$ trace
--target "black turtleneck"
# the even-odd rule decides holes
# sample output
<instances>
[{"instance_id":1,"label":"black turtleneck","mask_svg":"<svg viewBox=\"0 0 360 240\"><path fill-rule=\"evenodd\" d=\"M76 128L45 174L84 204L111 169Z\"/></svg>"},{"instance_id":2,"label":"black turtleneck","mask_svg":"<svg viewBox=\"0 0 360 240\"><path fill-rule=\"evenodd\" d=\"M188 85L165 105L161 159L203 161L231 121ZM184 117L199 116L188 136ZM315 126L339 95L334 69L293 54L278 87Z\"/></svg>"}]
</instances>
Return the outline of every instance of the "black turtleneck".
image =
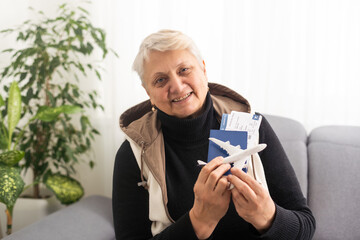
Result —
<instances>
[{"instance_id":1,"label":"black turtleneck","mask_svg":"<svg viewBox=\"0 0 360 240\"><path fill-rule=\"evenodd\" d=\"M166 162L166 181L168 193L168 207L171 217L176 221L192 207L194 200L193 187L201 169L197 165L197 160L201 160L206 161L208 153L208 140L211 129L219 129L220 124L216 119L210 94L208 92L206 99L203 112L200 116L190 119L181 119L170 116L159 110L157 115L160 121L164 137Z\"/></svg>"},{"instance_id":2,"label":"black turtleneck","mask_svg":"<svg viewBox=\"0 0 360 240\"><path fill-rule=\"evenodd\" d=\"M168 195L168 207L170 216L176 221L154 237L151 233L151 221L149 217L149 195L146 189L136 184L141 181L139 168L129 142L125 141L120 148L116 156L113 179L113 211L115 235L117 239L155 239L159 240L178 239L197 239L188 214L193 204L194 195L192 189L200 171L196 159L207 160L208 140L210 129L219 129L219 124L216 119L211 98L208 93L206 100L204 111L201 115L193 119L178 119L167 115L159 110L157 115L161 122L165 145L166 179ZM260 236L251 225L238 216L231 201L227 214L221 219L212 235L213 239L293 239L311 239L315 226L315 220L301 192L300 187L293 170L279 141L268 122L263 118L259 131L259 142L268 144L267 148L259 154L262 160L270 193L276 205L276 215L271 228L264 234Z\"/></svg>"}]
</instances>

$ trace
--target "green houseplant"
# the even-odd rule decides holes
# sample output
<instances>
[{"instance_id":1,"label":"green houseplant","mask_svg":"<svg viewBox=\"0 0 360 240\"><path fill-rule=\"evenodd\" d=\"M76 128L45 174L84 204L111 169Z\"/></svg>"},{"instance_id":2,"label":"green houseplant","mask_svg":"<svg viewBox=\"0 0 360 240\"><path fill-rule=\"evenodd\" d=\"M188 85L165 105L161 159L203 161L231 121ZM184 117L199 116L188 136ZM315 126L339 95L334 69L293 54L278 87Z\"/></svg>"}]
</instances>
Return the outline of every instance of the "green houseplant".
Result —
<instances>
[{"instance_id":1,"label":"green houseplant","mask_svg":"<svg viewBox=\"0 0 360 240\"><path fill-rule=\"evenodd\" d=\"M13 146L23 152L24 159L14 164L26 172L31 170L33 174L33 197L40 198L40 184L44 185L52 190L62 203L68 204L78 200L71 197L71 193L65 191L71 175L76 174L75 165L81 161L86 161L80 158L90 151L95 135L100 133L92 126L89 116L85 114L90 110L103 109L102 105L97 102L97 94L96 90L85 91L81 89L80 82L85 81L92 75L101 80L100 73L102 69L98 61L94 61L94 57L99 56L100 60L104 59L111 50L106 47L106 36L103 30L92 25L89 19L89 14L83 7L74 7L64 4L59 7L57 17L47 17L42 11L38 12L39 19L26 21L19 27L1 31L2 34L9 34L16 35L16 40L24 46L22 49L4 49L3 54L11 54L11 63L3 68L0 77L0 84L4 86L4 91L10 96L11 88L5 83L15 80L18 84L23 105L21 113L21 119L31 119L21 129L15 128L14 136L18 138ZM9 136L8 132L0 135L0 148L5 146L9 149ZM9 109L5 108L0 112L4 121L6 114L9 118ZM92 168L95 163L89 159L86 163ZM36 117L41 114L43 118ZM53 112L57 112L55 118Z\"/></svg>"},{"instance_id":2,"label":"green houseplant","mask_svg":"<svg viewBox=\"0 0 360 240\"><path fill-rule=\"evenodd\" d=\"M20 120L22 103L20 90L16 81L13 81L10 87L8 97L5 101L0 94L0 109L5 108L6 115L0 114L0 131L2 138L0 154L0 201L6 205L7 225L7 233L11 235L12 225L12 212L17 199L23 191L25 183L20 175L21 169L18 163L25 156L25 151L16 150L17 146L23 135L27 126L34 121L39 121L50 122L55 121L61 113L70 114L81 112L81 108L77 106L65 105L53 108L45 106L39 109L35 115L29 119L20 131L15 132L17 124ZM55 193L61 201L73 202L79 200L83 195L83 190L80 184L75 180L68 176L58 174L54 174L49 170L46 174L43 179L44 184Z\"/></svg>"},{"instance_id":3,"label":"green houseplant","mask_svg":"<svg viewBox=\"0 0 360 240\"><path fill-rule=\"evenodd\" d=\"M17 199L23 190L25 184L20 175L20 168L15 166L24 156L24 152L15 150L17 146L12 146L12 136L16 126L20 119L21 105L21 100L20 91L15 81L11 86L9 92L9 96L7 100L8 104L7 109L8 116L7 120L8 124L5 123L4 117L0 114L0 135L2 140L0 143L3 150L0 154L0 201L6 205L7 225L7 233L10 234L12 226L12 216L13 208ZM0 110L5 106L5 102L0 94Z\"/></svg>"}]
</instances>

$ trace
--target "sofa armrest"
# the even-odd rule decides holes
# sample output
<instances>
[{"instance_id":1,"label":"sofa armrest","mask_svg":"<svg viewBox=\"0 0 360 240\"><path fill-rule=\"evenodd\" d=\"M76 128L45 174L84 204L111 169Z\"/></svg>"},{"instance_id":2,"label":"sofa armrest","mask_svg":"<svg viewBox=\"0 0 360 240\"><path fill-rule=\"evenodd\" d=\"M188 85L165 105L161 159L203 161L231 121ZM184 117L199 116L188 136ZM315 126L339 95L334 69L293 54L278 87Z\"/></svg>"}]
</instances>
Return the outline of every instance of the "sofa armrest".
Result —
<instances>
[{"instance_id":1,"label":"sofa armrest","mask_svg":"<svg viewBox=\"0 0 360 240\"><path fill-rule=\"evenodd\" d=\"M360 178L359 172L360 166L360 126L325 126L314 129L310 134L308 147L309 159L309 196L308 201L309 205L312 210L317 222L317 228L313 239L360 239L360 210L359 206L360 194L359 186Z\"/></svg>"},{"instance_id":2,"label":"sofa armrest","mask_svg":"<svg viewBox=\"0 0 360 240\"><path fill-rule=\"evenodd\" d=\"M113 225L112 206L111 199L106 197L94 195L83 199L76 203L60 210L2 239L5 240L15 240L29 239L46 240L50 239L55 240L71 239L84 240L98 240L105 239L103 240L115 239Z\"/></svg>"},{"instance_id":3,"label":"sofa armrest","mask_svg":"<svg viewBox=\"0 0 360 240\"><path fill-rule=\"evenodd\" d=\"M308 183L308 168L307 145L307 133L303 125L297 121L287 118L279 116L269 115L264 115L272 127L279 139L294 169L299 182L303 193L305 197L307 197Z\"/></svg>"}]
</instances>

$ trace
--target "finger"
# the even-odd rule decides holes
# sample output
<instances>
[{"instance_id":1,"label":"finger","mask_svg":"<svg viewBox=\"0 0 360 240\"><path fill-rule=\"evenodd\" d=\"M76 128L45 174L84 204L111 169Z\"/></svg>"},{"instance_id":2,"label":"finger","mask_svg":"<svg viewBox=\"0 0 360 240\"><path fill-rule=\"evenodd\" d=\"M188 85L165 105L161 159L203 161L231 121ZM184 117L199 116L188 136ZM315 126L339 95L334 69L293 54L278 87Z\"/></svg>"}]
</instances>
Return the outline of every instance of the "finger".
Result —
<instances>
[{"instance_id":1,"label":"finger","mask_svg":"<svg viewBox=\"0 0 360 240\"><path fill-rule=\"evenodd\" d=\"M231 173L236 176L244 182L249 185L249 187L256 193L254 194L259 194L263 191L263 187L252 177L240 169L235 167L234 166L231 170Z\"/></svg>"},{"instance_id":2,"label":"finger","mask_svg":"<svg viewBox=\"0 0 360 240\"><path fill-rule=\"evenodd\" d=\"M229 182L233 184L234 185L234 189L233 190L235 189L241 193L247 201L256 201L257 196L256 195L255 193L247 183L241 180L241 179L234 175L229 175L228 178Z\"/></svg>"},{"instance_id":3,"label":"finger","mask_svg":"<svg viewBox=\"0 0 360 240\"><path fill-rule=\"evenodd\" d=\"M222 195L226 192L228 191L228 185L229 183L226 177L225 178L224 176L219 179L214 191L219 194Z\"/></svg>"},{"instance_id":4,"label":"finger","mask_svg":"<svg viewBox=\"0 0 360 240\"><path fill-rule=\"evenodd\" d=\"M210 173L216 168L220 165L222 164L223 158L221 157L216 157L203 167L199 174L198 179L197 181L201 183L205 184L208 178Z\"/></svg>"},{"instance_id":5,"label":"finger","mask_svg":"<svg viewBox=\"0 0 360 240\"><path fill-rule=\"evenodd\" d=\"M242 193L240 192L235 188L234 187L231 191L232 197L234 204L238 206L238 207L245 208L246 208L246 207L248 203L248 202Z\"/></svg>"},{"instance_id":6,"label":"finger","mask_svg":"<svg viewBox=\"0 0 360 240\"><path fill-rule=\"evenodd\" d=\"M219 166L210 173L208 178L205 184L206 184L206 188L208 188L208 190L214 190L217 185L219 180L231 167L231 165L229 164L222 164Z\"/></svg>"}]
</instances>

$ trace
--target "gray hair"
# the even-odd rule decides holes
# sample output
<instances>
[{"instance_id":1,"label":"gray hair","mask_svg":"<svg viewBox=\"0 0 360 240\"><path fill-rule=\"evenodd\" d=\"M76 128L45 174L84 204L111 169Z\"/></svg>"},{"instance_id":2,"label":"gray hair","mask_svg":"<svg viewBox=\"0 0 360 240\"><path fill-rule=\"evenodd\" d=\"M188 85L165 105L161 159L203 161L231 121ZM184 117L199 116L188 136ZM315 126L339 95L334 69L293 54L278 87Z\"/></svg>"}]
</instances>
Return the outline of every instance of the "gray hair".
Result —
<instances>
[{"instance_id":1,"label":"gray hair","mask_svg":"<svg viewBox=\"0 0 360 240\"><path fill-rule=\"evenodd\" d=\"M139 48L139 51L133 63L133 70L137 72L143 84L144 84L143 76L144 72L144 62L149 60L149 53L152 51L157 51L164 52L170 50L182 50L186 49L197 59L201 67L204 68L202 63L203 59L199 50L191 38L179 31L171 30L161 30L157 32L152 34L145 38Z\"/></svg>"}]
</instances>

